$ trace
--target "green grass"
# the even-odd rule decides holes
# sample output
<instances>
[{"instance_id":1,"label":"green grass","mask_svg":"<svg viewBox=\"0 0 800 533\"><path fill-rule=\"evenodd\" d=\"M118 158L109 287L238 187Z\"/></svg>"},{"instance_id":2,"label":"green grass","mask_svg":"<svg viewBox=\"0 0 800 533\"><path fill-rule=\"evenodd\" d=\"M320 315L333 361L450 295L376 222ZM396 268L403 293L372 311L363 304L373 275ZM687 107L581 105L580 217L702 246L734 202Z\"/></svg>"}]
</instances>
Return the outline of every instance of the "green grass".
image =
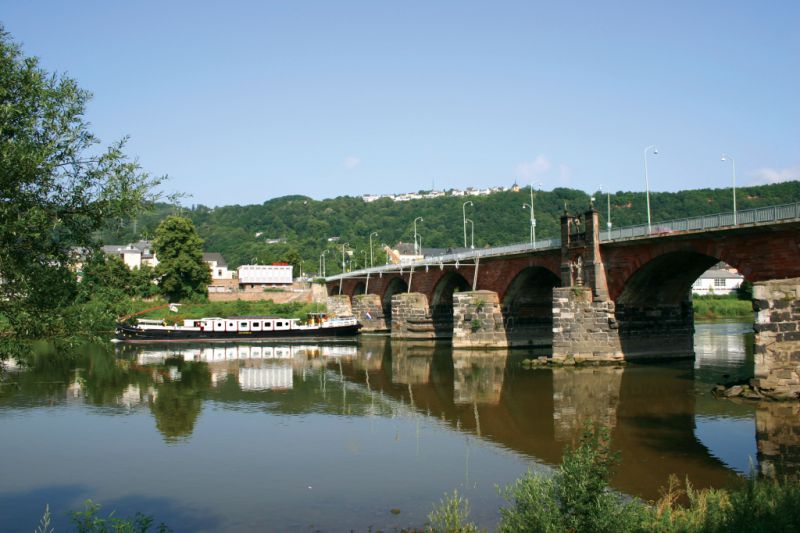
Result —
<instances>
[{"instance_id":1,"label":"green grass","mask_svg":"<svg viewBox=\"0 0 800 533\"><path fill-rule=\"evenodd\" d=\"M269 301L231 301L229 302L189 302L179 305L179 313L174 313L165 308L149 312L138 316L142 318L163 319L170 323L181 323L185 319L197 319L205 317L220 317L225 318L233 316L277 316L287 318L305 318L308 312L325 311L325 306L317 304L308 304L295 302L282 304ZM148 304L143 309L156 306L166 302L144 302Z\"/></svg>"},{"instance_id":2,"label":"green grass","mask_svg":"<svg viewBox=\"0 0 800 533\"><path fill-rule=\"evenodd\" d=\"M735 295L725 296L710 295L706 296L693 296L694 317L704 319L729 318L747 318L752 319L753 313L751 301L738 299Z\"/></svg>"}]
</instances>

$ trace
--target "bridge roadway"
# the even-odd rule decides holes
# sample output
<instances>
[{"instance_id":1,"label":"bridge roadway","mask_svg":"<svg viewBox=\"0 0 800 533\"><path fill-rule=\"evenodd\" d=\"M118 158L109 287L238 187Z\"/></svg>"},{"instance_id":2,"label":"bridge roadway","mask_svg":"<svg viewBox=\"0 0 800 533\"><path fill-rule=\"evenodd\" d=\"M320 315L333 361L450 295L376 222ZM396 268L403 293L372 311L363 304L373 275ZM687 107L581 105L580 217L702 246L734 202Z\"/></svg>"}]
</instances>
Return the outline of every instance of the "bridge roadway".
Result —
<instances>
[{"instance_id":1,"label":"bridge roadway","mask_svg":"<svg viewBox=\"0 0 800 533\"><path fill-rule=\"evenodd\" d=\"M525 345L552 347L553 356L568 360L692 356L693 321L690 286L703 272L721 260L727 262L753 283L800 278L800 203L749 210L729 213L602 231L597 210L592 207L577 216L565 213L561 218L561 238L470 251L465 253L426 257L414 263L386 265L328 277L326 282L333 307L353 305L352 311L368 329L390 328L393 338L433 339L452 338L455 347L501 347ZM785 340L800 341L800 325L794 326L798 338ZM793 308L800 309L796 294ZM767 301L757 300L763 308Z\"/></svg>"}]
</instances>

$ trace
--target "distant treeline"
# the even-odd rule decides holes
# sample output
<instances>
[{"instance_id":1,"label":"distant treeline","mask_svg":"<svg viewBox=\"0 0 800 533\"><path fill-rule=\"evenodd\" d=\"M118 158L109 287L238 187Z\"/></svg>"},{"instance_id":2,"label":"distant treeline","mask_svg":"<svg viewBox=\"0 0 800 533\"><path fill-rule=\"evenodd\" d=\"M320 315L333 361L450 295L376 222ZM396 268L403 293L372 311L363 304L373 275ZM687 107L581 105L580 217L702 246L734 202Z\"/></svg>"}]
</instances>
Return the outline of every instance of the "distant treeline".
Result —
<instances>
[{"instance_id":1,"label":"distant treeline","mask_svg":"<svg viewBox=\"0 0 800 533\"><path fill-rule=\"evenodd\" d=\"M347 255L348 267L362 268L369 260L369 234L377 231L379 235L373 237L374 262L381 265L385 259L380 244L394 245L399 242L413 242L413 220L422 217L416 226L423 248L463 247L464 243L462 208L464 202L471 201L474 205L466 205L466 217L474 221L475 247L495 246L528 241L530 234L530 213L522 204L531 202L529 188L524 188L517 192L499 192L488 196L452 197L395 202L388 198L366 203L359 197L344 196L332 199L316 200L303 196L286 196L270 200L258 205L210 207L198 205L187 208L158 203L153 211L134 220L119 221L102 233L103 242L121 244L152 236L157 224L168 214L180 214L192 219L205 243L205 251L222 253L232 269L242 264L287 261L310 273L316 273L320 255L327 248L326 267L328 274L341 272L343 244L347 243L353 255ZM677 219L732 211L732 195L730 188L689 190L675 193L651 192L650 199L653 223ZM589 206L590 198L586 192L565 188L557 188L550 191L536 191L534 200L537 239L560 236L559 219L566 207L572 213L582 212ZM600 212L601 228L606 228L609 199L613 228L646 223L645 193L631 192L601 193L597 192L595 203ZM800 201L800 182L793 181L777 184L737 188L737 208L741 210ZM270 245L266 240L280 240ZM467 238L471 238L469 226Z\"/></svg>"}]
</instances>

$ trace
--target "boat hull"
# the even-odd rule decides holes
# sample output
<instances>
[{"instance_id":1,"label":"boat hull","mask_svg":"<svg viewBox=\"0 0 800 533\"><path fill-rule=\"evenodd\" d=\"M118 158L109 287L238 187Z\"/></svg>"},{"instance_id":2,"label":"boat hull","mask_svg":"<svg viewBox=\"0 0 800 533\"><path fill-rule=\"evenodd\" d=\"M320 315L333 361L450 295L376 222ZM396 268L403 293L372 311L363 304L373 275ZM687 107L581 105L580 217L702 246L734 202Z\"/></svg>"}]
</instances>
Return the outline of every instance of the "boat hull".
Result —
<instances>
[{"instance_id":1,"label":"boat hull","mask_svg":"<svg viewBox=\"0 0 800 533\"><path fill-rule=\"evenodd\" d=\"M179 342L256 342L277 340L286 341L294 341L335 339L340 340L348 338L354 338L359 332L360 324L302 330L256 331L189 331L178 329L141 329L135 326L124 324L118 324L116 329L115 340L128 343Z\"/></svg>"}]
</instances>

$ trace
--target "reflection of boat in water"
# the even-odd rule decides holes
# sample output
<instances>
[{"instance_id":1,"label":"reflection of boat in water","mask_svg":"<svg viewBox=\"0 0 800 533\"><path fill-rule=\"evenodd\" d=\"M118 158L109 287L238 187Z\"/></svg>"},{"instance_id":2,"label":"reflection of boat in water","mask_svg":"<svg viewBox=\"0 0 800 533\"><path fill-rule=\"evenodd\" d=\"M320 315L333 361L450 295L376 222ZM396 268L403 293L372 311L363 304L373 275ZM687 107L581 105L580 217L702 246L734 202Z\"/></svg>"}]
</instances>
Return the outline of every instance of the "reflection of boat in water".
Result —
<instances>
[{"instance_id":1,"label":"reflection of boat in water","mask_svg":"<svg viewBox=\"0 0 800 533\"><path fill-rule=\"evenodd\" d=\"M150 347L139 344L135 346L119 346L116 353L121 356L128 355L134 356L139 364L162 363L168 359L180 359L191 362L204 362L208 363L239 360L282 360L300 358L306 359L336 357L355 357L357 353L357 346L352 344L339 345L333 344L237 344L215 345L188 344L184 346L172 345L165 347L161 345Z\"/></svg>"},{"instance_id":2,"label":"reflection of boat in water","mask_svg":"<svg viewBox=\"0 0 800 533\"><path fill-rule=\"evenodd\" d=\"M338 317L328 318L325 314L311 313L306 323L301 323L299 319L260 316L219 318L185 319L183 325L168 326L163 320L137 319L135 323L119 322L116 328L115 340L128 343L145 342L247 342L271 340L293 341L311 339L347 338L357 335L361 326L354 317Z\"/></svg>"}]
</instances>

